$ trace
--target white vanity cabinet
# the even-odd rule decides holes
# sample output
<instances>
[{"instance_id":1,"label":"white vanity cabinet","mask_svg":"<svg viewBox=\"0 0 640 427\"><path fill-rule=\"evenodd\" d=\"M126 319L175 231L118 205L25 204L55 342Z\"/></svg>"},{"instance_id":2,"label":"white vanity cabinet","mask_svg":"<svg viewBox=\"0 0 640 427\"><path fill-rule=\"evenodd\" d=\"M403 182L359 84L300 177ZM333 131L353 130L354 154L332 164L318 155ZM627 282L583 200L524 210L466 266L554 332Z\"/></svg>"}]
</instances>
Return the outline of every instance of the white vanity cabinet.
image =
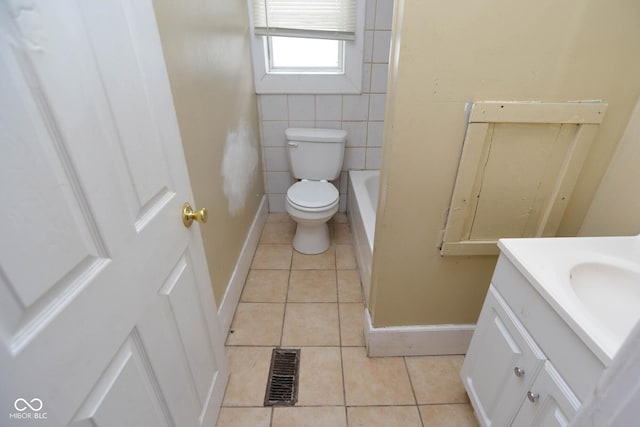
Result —
<instances>
[{"instance_id":1,"label":"white vanity cabinet","mask_svg":"<svg viewBox=\"0 0 640 427\"><path fill-rule=\"evenodd\" d=\"M504 255L501 255L495 272L461 371L461 376L480 424L484 427L496 427L519 426L534 427L567 426L581 403L594 388L604 367L597 357L585 346Z\"/></svg>"}]
</instances>

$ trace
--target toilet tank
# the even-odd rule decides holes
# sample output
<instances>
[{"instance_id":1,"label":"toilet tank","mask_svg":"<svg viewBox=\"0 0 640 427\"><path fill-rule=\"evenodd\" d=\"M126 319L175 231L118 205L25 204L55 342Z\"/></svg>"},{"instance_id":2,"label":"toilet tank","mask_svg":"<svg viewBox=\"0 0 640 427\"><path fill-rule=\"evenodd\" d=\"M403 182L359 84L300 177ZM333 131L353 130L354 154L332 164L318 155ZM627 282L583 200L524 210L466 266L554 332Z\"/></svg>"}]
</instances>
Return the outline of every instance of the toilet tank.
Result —
<instances>
[{"instance_id":1,"label":"toilet tank","mask_svg":"<svg viewBox=\"0 0 640 427\"><path fill-rule=\"evenodd\" d=\"M344 155L344 150L347 132L343 130L311 128L288 128L285 132L287 143L287 150L289 158L291 174L297 179L324 180L332 180L337 178L341 172Z\"/></svg>"}]
</instances>

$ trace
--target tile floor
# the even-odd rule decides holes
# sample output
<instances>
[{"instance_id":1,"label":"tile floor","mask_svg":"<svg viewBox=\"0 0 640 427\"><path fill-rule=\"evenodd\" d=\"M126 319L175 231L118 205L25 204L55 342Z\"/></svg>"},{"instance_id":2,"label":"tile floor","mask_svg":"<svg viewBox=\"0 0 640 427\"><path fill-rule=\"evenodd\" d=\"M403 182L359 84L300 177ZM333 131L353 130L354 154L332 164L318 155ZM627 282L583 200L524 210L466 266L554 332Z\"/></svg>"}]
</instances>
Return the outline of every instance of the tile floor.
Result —
<instances>
[{"instance_id":1,"label":"tile floor","mask_svg":"<svg viewBox=\"0 0 640 427\"><path fill-rule=\"evenodd\" d=\"M332 246L326 253L312 256L298 253L291 248L295 225L286 214L270 214L253 261L227 340L226 347L231 373L217 427L353 427L357 426L454 427L477 426L458 374L463 358L457 356L367 358L362 331L364 308L360 281L346 216L338 213L331 222ZM301 348L300 377L298 403L293 407L263 407L272 347Z\"/></svg>"}]
</instances>

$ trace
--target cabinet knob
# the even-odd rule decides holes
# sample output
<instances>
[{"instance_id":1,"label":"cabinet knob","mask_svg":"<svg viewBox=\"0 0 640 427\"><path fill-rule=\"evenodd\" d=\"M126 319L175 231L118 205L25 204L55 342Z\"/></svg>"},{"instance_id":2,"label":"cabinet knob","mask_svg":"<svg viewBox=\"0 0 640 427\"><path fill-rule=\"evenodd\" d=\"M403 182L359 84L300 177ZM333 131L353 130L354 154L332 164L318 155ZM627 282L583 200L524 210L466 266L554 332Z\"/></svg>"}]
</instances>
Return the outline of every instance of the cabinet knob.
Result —
<instances>
[{"instance_id":1,"label":"cabinet knob","mask_svg":"<svg viewBox=\"0 0 640 427\"><path fill-rule=\"evenodd\" d=\"M519 367L515 367L514 370L514 375L517 377L523 377L525 375L525 371L521 368Z\"/></svg>"},{"instance_id":2,"label":"cabinet knob","mask_svg":"<svg viewBox=\"0 0 640 427\"><path fill-rule=\"evenodd\" d=\"M529 400L530 401L534 403L538 400L540 396L538 393L534 393L530 391L527 392L527 397Z\"/></svg>"}]
</instances>

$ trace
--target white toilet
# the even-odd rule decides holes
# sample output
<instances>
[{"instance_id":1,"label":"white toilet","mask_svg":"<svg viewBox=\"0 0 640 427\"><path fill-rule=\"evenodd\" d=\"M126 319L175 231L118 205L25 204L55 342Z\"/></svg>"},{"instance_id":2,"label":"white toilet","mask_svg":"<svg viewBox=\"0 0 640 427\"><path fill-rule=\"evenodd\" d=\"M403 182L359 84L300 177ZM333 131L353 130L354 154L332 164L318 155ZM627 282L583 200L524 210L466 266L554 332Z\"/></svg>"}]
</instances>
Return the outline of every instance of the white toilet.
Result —
<instances>
[{"instance_id":1,"label":"white toilet","mask_svg":"<svg viewBox=\"0 0 640 427\"><path fill-rule=\"evenodd\" d=\"M285 132L292 176L299 180L287 190L286 207L287 213L298 223L292 246L299 252L306 254L318 254L327 250L331 244L327 222L339 209L339 192L329 181L337 178L340 174L343 161L345 144L347 133L343 130L306 128L288 128Z\"/></svg>"}]
</instances>

